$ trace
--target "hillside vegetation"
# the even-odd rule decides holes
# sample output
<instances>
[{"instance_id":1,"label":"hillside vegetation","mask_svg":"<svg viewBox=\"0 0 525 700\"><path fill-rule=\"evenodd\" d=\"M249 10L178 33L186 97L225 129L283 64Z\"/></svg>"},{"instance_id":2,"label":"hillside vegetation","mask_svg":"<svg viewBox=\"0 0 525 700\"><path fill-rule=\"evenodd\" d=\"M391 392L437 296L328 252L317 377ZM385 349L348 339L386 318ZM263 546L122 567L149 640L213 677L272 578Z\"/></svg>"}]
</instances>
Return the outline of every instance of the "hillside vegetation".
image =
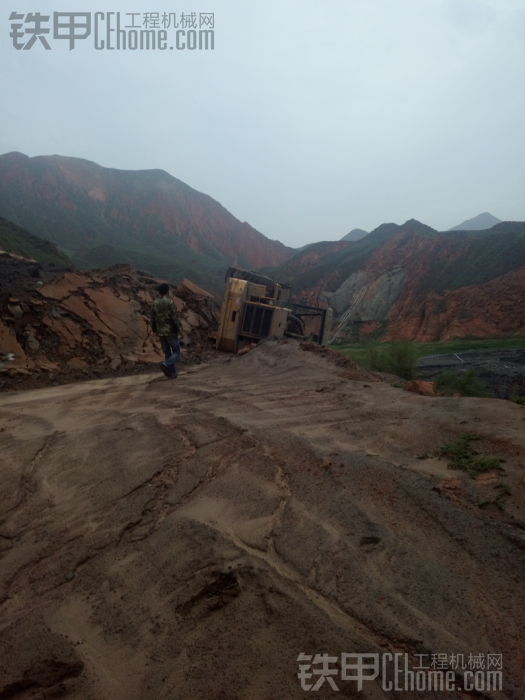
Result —
<instances>
[{"instance_id":1,"label":"hillside vegetation","mask_svg":"<svg viewBox=\"0 0 525 700\"><path fill-rule=\"evenodd\" d=\"M497 224L492 230L484 232L469 232L471 235L463 235L454 243L458 250L457 255L447 260L431 261L429 273L420 286L420 290L431 290L442 292L447 289L456 289L466 286L476 284L480 285L525 265L525 223L505 224Z\"/></svg>"},{"instance_id":2,"label":"hillside vegetation","mask_svg":"<svg viewBox=\"0 0 525 700\"><path fill-rule=\"evenodd\" d=\"M184 278L190 278L200 285L222 296L224 289L224 278L227 267L226 263L188 250L186 246L174 244L165 255L148 244L123 246L107 244L102 244L94 247L79 250L71 256L74 263L83 269L91 270L109 267L116 264L129 264L133 269L145 271L156 276L170 280L180 281Z\"/></svg>"},{"instance_id":3,"label":"hillside vegetation","mask_svg":"<svg viewBox=\"0 0 525 700\"><path fill-rule=\"evenodd\" d=\"M55 244L31 233L23 228L1 217L0 218L0 250L34 260L46 267L55 267L61 269L72 267L72 262Z\"/></svg>"},{"instance_id":4,"label":"hillside vegetation","mask_svg":"<svg viewBox=\"0 0 525 700\"><path fill-rule=\"evenodd\" d=\"M415 342L410 343L411 350L417 359L433 355L456 353L471 350L492 350L525 349L525 337L479 340L462 340L430 342L421 343ZM365 342L357 343L342 342L332 345L333 349L350 358L360 365L368 369L375 369L370 364L369 359L370 355L369 348L370 344ZM380 344L385 349L392 345L396 345L395 341Z\"/></svg>"}]
</instances>

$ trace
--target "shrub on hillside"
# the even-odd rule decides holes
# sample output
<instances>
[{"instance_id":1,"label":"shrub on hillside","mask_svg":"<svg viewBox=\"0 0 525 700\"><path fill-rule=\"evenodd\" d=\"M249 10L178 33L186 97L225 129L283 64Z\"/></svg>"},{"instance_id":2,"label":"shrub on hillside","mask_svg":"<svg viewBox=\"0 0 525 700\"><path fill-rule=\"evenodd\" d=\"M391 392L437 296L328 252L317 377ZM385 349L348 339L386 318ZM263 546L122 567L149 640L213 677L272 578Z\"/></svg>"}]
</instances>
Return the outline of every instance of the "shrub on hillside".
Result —
<instances>
[{"instance_id":1,"label":"shrub on hillside","mask_svg":"<svg viewBox=\"0 0 525 700\"><path fill-rule=\"evenodd\" d=\"M447 396L451 396L456 393L460 393L462 396L479 397L488 397L489 395L485 383L477 377L473 369L470 369L462 374L458 374L448 371L442 372L435 380L436 389Z\"/></svg>"},{"instance_id":2,"label":"shrub on hillside","mask_svg":"<svg viewBox=\"0 0 525 700\"><path fill-rule=\"evenodd\" d=\"M411 343L405 342L392 342L381 346L377 343L369 343L367 346L367 362L371 370L391 373L399 376L407 380L415 379L416 373L417 351Z\"/></svg>"}]
</instances>

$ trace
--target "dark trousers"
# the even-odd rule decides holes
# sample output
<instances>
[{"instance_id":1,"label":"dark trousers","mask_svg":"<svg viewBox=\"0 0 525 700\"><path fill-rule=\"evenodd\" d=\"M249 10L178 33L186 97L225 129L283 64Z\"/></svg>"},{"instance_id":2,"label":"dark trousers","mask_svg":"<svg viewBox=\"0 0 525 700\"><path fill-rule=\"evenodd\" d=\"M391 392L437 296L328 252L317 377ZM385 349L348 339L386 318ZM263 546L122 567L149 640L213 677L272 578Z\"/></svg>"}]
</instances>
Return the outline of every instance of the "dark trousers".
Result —
<instances>
[{"instance_id":1,"label":"dark trousers","mask_svg":"<svg viewBox=\"0 0 525 700\"><path fill-rule=\"evenodd\" d=\"M170 336L159 336L162 349L165 356L165 364L168 368L169 372L173 375L176 373L175 364L180 357L181 352L180 347L179 339L177 335L172 335Z\"/></svg>"}]
</instances>

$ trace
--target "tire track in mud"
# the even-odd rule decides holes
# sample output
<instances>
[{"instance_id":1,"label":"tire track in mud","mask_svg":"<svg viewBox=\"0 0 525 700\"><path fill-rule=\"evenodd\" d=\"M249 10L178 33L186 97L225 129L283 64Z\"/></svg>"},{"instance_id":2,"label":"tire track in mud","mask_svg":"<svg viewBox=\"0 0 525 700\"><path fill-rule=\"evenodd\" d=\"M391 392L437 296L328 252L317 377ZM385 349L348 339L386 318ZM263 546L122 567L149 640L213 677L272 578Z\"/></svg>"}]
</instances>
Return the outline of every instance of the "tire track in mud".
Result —
<instances>
[{"instance_id":1,"label":"tire track in mud","mask_svg":"<svg viewBox=\"0 0 525 700\"><path fill-rule=\"evenodd\" d=\"M302 697L296 681L296 654L319 641L318 651L402 651L425 654L463 647L479 639L510 656L523 616L517 604L517 587L505 579L520 552L516 543L500 543L510 531L504 515L481 512L475 523L491 525L473 533L471 515L457 516L465 507L431 491L439 482L429 475L397 467L379 438L400 417L391 435L404 459L415 449L410 431L428 429L422 417L429 417L440 432L456 430L459 402L440 402L401 394L381 385L365 390L360 381L338 391L314 393L317 388L340 382L321 362L318 373L300 363L291 373L281 371L277 382L256 375L249 356L180 376L179 383L137 380L137 384L113 384L91 396L79 386L78 405L68 400L82 420L78 436L97 445L101 425L119 428L105 439L122 446L130 468L114 472L121 484L114 498L95 450L89 468L101 483L85 480L93 490L94 528L99 527L108 538L67 541L65 530L58 530L56 567L65 548L74 552L77 571L71 582L44 591L39 598L24 581L29 568L21 572L15 597L3 608L8 622L23 618L28 630L34 616L45 608L51 625L55 609L80 599L86 607L86 621L106 665L87 664L76 698L84 698L93 677L102 690L114 650L127 657L144 648L135 697L147 700L162 697L205 697L192 679L209 677L209 697L231 697L232 679L240 679L257 694L240 668L259 673L269 697ZM494 432L495 417L467 401L466 405ZM50 452L30 455L37 481ZM354 432L338 430L337 411L358 423ZM45 411L52 405L60 419L74 425L75 416L63 415L54 393ZM519 668L509 664L509 685L519 686ZM65 504L86 507L83 492ZM64 473L68 475L67 450L60 450ZM296 382L305 385L302 411ZM69 635L75 619L66 624L59 632ZM281 662L284 670L277 683L274 671ZM488 559L487 549L495 550L502 558ZM369 453L385 456L364 458L365 442ZM461 488L472 484L463 474ZM119 463L109 459L109 470Z\"/></svg>"},{"instance_id":2,"label":"tire track in mud","mask_svg":"<svg viewBox=\"0 0 525 700\"><path fill-rule=\"evenodd\" d=\"M37 468L43 457L52 444L57 442L61 434L60 431L55 431L51 436L44 438L42 446L38 449L34 456L28 465L23 471L19 481L18 490L21 492L19 500L14 505L4 512L2 519L0 521L0 528L16 509L24 505L27 500L34 494L37 488L34 477ZM14 534L7 539L16 539L17 535Z\"/></svg>"}]
</instances>

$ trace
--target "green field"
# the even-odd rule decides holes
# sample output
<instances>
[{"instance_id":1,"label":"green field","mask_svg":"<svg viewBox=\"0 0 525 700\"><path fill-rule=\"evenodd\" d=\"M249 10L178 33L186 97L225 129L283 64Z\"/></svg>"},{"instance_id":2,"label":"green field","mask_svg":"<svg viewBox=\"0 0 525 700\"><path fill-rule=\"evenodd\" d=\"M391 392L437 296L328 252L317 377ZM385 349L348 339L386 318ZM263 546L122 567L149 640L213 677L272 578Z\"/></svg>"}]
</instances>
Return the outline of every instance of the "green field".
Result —
<instances>
[{"instance_id":1,"label":"green field","mask_svg":"<svg viewBox=\"0 0 525 700\"><path fill-rule=\"evenodd\" d=\"M474 340L462 340L440 341L424 343L410 342L409 345L419 359L429 355L455 353L470 350L484 351L514 349L525 349L525 336L500 339ZM343 342L331 345L330 347L348 357L366 369L370 369L368 344L364 342L358 343L347 343ZM386 350L391 343L385 342L378 345L381 351Z\"/></svg>"}]
</instances>

